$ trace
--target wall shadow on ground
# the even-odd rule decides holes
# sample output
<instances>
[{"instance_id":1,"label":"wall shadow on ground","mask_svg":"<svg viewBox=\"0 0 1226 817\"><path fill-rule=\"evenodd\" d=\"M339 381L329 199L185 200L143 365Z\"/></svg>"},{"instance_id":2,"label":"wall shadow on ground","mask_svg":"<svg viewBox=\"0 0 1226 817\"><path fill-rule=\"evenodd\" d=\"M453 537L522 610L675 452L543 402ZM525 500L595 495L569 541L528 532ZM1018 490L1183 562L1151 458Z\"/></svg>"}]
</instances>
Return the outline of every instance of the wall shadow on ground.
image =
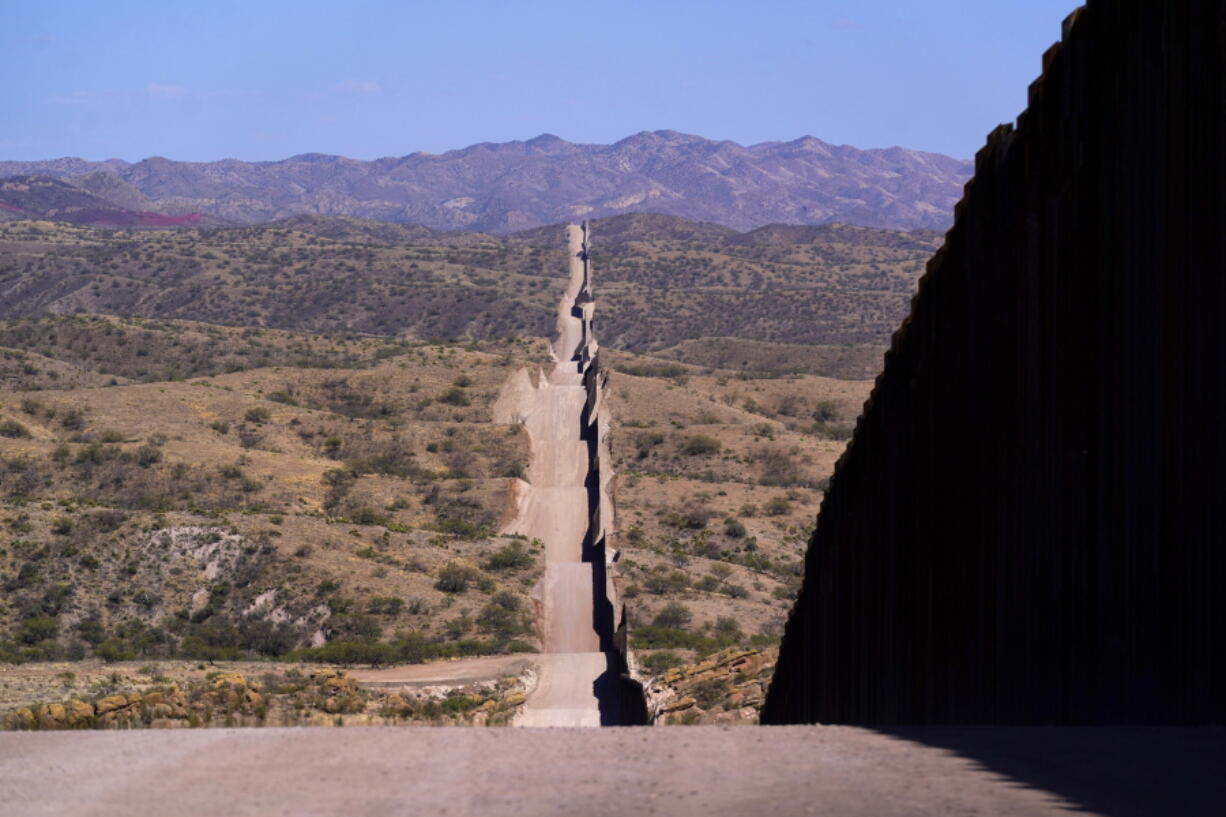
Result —
<instances>
[{"instance_id":1,"label":"wall shadow on ground","mask_svg":"<svg viewBox=\"0 0 1226 817\"><path fill-rule=\"evenodd\" d=\"M876 732L926 746L944 749L974 762L977 766L1023 786L1047 792L1065 801L1074 813L1085 812L1112 817L1153 817L1158 814L1185 817L1215 817L1222 814L1226 799L1226 727L1050 727L928 726L880 728Z\"/></svg>"}]
</instances>

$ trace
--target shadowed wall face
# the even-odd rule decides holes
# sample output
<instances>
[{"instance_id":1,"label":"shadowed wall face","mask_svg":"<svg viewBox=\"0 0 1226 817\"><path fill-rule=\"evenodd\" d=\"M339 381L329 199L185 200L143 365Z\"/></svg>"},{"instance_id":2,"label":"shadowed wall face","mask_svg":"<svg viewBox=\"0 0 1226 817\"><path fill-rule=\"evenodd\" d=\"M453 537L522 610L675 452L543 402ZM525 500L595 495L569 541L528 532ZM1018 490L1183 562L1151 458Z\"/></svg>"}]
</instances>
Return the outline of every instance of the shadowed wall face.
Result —
<instances>
[{"instance_id":1,"label":"shadowed wall face","mask_svg":"<svg viewBox=\"0 0 1226 817\"><path fill-rule=\"evenodd\" d=\"M828 493L807 556L805 585L788 625L764 715L766 722L907 723L1051 723L1200 722L1225 720L1226 480L1226 252L1225 5L1207 0L1149 0L1144 3L1091 2L1065 24L1064 43L1049 52L1016 129L1001 127L989 137L943 250L933 259Z\"/></svg>"}]
</instances>

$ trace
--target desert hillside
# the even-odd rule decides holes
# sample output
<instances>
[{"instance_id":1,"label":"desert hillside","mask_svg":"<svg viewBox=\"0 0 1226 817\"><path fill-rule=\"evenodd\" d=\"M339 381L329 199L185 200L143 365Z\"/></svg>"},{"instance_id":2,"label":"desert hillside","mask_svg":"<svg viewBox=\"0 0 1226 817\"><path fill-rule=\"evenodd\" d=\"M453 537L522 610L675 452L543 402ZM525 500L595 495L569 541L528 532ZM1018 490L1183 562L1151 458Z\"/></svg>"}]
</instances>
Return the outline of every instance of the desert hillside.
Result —
<instances>
[{"instance_id":1,"label":"desert hillside","mask_svg":"<svg viewBox=\"0 0 1226 817\"><path fill-rule=\"evenodd\" d=\"M545 360L541 341L494 340L460 346L159 320L81 316L0 322L0 492L3 658L9 661L76 660L225 659L271 657L381 663L537 649L532 589L542 569L538 543L496 534L508 514L509 482L523 475L527 454L521 428L491 423L490 406L513 368ZM633 640L645 671L656 672L729 646L764 647L775 642L800 576L801 546L869 383L802 375L771 376L685 365L626 353L606 353L614 427L611 436Z\"/></svg>"},{"instance_id":2,"label":"desert hillside","mask_svg":"<svg viewBox=\"0 0 1226 817\"><path fill-rule=\"evenodd\" d=\"M233 326L290 329L313 333L382 335L422 341L548 336L559 270L566 265L560 226L500 237L349 220L302 217L274 225L168 230L112 229L33 221L0 222L0 318L86 313L194 320ZM595 222L593 256L601 302L599 330L602 346L663 355L720 368L807 372L838 377L872 378L892 331L903 316L924 263L940 241L930 232L906 233L838 225L806 228L777 225L745 233L664 216L631 215ZM693 342L718 337L718 345Z\"/></svg>"}]
</instances>

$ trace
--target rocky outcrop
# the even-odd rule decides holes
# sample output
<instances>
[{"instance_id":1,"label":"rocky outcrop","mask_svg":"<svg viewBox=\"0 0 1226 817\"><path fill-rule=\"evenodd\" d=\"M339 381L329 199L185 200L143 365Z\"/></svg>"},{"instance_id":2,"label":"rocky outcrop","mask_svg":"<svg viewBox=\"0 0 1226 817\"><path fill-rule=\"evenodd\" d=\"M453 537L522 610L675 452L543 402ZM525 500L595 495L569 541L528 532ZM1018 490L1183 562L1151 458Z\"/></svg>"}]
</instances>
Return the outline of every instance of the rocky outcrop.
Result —
<instances>
[{"instance_id":1,"label":"rocky outcrop","mask_svg":"<svg viewBox=\"0 0 1226 817\"><path fill-rule=\"evenodd\" d=\"M1065 22L1063 42L1044 56L1044 69L1016 126L992 132L942 250L933 258L845 455L836 469L808 552L803 590L789 621L763 715L765 722L1090 724L1221 722L1226 716L1226 608L1220 588L1226 585L1226 425L1226 158L1226 6L1209 0L1158 0L1132 4L1093 0Z\"/></svg>"},{"instance_id":2,"label":"rocky outcrop","mask_svg":"<svg viewBox=\"0 0 1226 817\"><path fill-rule=\"evenodd\" d=\"M751 650L732 648L720 652L696 663L673 668L646 682L644 691L649 722L656 725L681 724L757 724L765 693L777 658L777 649Z\"/></svg>"}]
</instances>

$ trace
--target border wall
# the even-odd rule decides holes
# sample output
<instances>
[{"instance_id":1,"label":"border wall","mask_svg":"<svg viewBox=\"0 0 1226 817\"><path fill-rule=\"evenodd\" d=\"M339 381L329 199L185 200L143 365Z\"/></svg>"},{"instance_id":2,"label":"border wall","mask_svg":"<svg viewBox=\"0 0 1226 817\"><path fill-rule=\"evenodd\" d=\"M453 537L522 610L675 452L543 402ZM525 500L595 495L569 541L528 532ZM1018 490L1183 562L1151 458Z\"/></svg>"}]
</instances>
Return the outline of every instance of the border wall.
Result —
<instances>
[{"instance_id":1,"label":"border wall","mask_svg":"<svg viewBox=\"0 0 1226 817\"><path fill-rule=\"evenodd\" d=\"M587 398L583 419L588 442L589 506L590 512L588 542L585 546L585 560L593 563L595 626L601 638L601 648L609 657L608 676L617 680L618 721L621 725L638 725L646 723L647 716L642 686L632 678L629 670L628 623L621 592L624 581L617 575L616 562L620 555L615 540L615 512L612 494L613 471L608 439L610 423L603 397L609 375L599 365L599 348L593 331L594 301L591 291L591 275L588 226L583 222L584 285L576 304L582 312L583 344L580 356Z\"/></svg>"},{"instance_id":2,"label":"border wall","mask_svg":"<svg viewBox=\"0 0 1226 817\"><path fill-rule=\"evenodd\" d=\"M1065 22L1062 42L1047 52L1023 115L989 135L943 248L931 261L848 448L836 469L806 556L804 587L788 622L763 722L1072 724L1221 722L1226 719L1226 198L1226 5L1214 0L1091 1Z\"/></svg>"}]
</instances>

